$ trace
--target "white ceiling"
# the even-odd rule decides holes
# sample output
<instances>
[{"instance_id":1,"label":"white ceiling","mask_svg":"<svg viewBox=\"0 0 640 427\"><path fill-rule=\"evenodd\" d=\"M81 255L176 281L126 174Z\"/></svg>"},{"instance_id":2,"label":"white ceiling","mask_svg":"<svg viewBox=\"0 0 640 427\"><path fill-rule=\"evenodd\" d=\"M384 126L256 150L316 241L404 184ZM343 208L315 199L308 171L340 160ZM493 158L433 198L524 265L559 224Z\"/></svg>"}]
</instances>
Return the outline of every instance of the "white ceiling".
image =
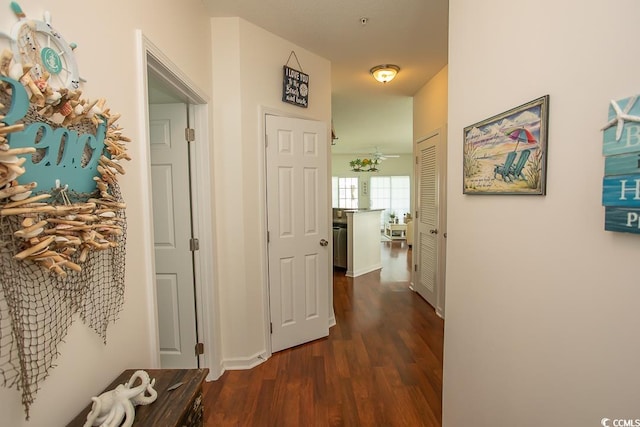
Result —
<instances>
[{"instance_id":1,"label":"white ceiling","mask_svg":"<svg viewBox=\"0 0 640 427\"><path fill-rule=\"evenodd\" d=\"M448 13L448 0L207 0L203 0L212 17L238 16L331 61L332 71L332 112L334 128L338 139L332 149L333 153L369 153L378 150L387 154L412 152L412 96L447 63ZM371 68L380 64L395 64L402 68L395 80L385 84L379 83L368 73Z\"/></svg>"}]
</instances>

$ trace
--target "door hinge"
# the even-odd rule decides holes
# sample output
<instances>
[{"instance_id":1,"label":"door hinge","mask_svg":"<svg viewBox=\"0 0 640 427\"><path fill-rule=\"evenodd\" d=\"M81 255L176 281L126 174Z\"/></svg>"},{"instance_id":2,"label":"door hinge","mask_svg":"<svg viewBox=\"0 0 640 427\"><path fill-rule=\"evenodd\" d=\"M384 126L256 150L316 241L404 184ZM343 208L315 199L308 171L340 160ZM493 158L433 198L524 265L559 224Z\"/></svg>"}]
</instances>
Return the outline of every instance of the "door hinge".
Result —
<instances>
[{"instance_id":1,"label":"door hinge","mask_svg":"<svg viewBox=\"0 0 640 427\"><path fill-rule=\"evenodd\" d=\"M199 250L199 239L195 238L191 238L189 242L190 250L191 251L193 252Z\"/></svg>"},{"instance_id":2,"label":"door hinge","mask_svg":"<svg viewBox=\"0 0 640 427\"><path fill-rule=\"evenodd\" d=\"M185 128L185 138L187 142L191 142L195 141L195 130L191 128Z\"/></svg>"},{"instance_id":3,"label":"door hinge","mask_svg":"<svg viewBox=\"0 0 640 427\"><path fill-rule=\"evenodd\" d=\"M196 356L201 356L199 355L204 354L204 343L199 342L199 343L196 344Z\"/></svg>"},{"instance_id":4,"label":"door hinge","mask_svg":"<svg viewBox=\"0 0 640 427\"><path fill-rule=\"evenodd\" d=\"M417 210L415 213L415 218L417 219L419 215L418 216L419 212Z\"/></svg>"},{"instance_id":5,"label":"door hinge","mask_svg":"<svg viewBox=\"0 0 640 427\"><path fill-rule=\"evenodd\" d=\"M271 232L267 231L267 243L270 243L270 233Z\"/></svg>"},{"instance_id":6,"label":"door hinge","mask_svg":"<svg viewBox=\"0 0 640 427\"><path fill-rule=\"evenodd\" d=\"M418 266L416 263L414 266L414 271L417 272L418 270Z\"/></svg>"},{"instance_id":7,"label":"door hinge","mask_svg":"<svg viewBox=\"0 0 640 427\"><path fill-rule=\"evenodd\" d=\"M265 134L265 147L268 147L268 136L269 135Z\"/></svg>"},{"instance_id":8,"label":"door hinge","mask_svg":"<svg viewBox=\"0 0 640 427\"><path fill-rule=\"evenodd\" d=\"M196 356L205 354L204 353L204 344L202 343L197 343L195 346L195 352Z\"/></svg>"},{"instance_id":9,"label":"door hinge","mask_svg":"<svg viewBox=\"0 0 640 427\"><path fill-rule=\"evenodd\" d=\"M419 160L418 156L415 157L416 163L417 166L419 164Z\"/></svg>"},{"instance_id":10,"label":"door hinge","mask_svg":"<svg viewBox=\"0 0 640 427\"><path fill-rule=\"evenodd\" d=\"M273 325L274 324L270 323L270 332L272 335L273 331Z\"/></svg>"}]
</instances>

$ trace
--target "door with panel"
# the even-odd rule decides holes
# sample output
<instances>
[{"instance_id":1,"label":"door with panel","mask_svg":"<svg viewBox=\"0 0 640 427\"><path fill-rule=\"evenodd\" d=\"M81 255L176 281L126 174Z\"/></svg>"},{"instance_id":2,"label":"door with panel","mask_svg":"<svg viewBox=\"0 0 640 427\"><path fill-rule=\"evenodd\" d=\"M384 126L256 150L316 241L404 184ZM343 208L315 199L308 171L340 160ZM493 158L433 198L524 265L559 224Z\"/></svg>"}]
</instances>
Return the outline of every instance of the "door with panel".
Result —
<instances>
[{"instance_id":1,"label":"door with panel","mask_svg":"<svg viewBox=\"0 0 640 427\"><path fill-rule=\"evenodd\" d=\"M193 254L191 245L192 231L192 220L190 188L189 149L184 130L188 128L187 103L149 105L149 115L154 237L155 268L157 307L161 364L162 368L196 368L198 364L196 353L197 336L195 302L195 284Z\"/></svg>"},{"instance_id":2,"label":"door with panel","mask_svg":"<svg viewBox=\"0 0 640 427\"><path fill-rule=\"evenodd\" d=\"M328 150L327 125L321 122L267 115L266 120L267 153L266 158L267 190L268 254L272 352L302 344L328 335L329 291L331 285L329 258L331 252L329 219L328 180Z\"/></svg>"}]
</instances>

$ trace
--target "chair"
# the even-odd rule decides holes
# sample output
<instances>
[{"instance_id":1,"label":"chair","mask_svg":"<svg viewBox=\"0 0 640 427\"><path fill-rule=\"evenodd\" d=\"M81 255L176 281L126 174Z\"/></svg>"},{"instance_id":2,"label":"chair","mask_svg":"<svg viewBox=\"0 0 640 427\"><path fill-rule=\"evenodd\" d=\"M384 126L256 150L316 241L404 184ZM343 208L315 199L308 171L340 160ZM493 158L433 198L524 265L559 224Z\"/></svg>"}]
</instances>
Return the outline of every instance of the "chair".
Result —
<instances>
[{"instance_id":1,"label":"chair","mask_svg":"<svg viewBox=\"0 0 640 427\"><path fill-rule=\"evenodd\" d=\"M521 178L524 179L526 178L522 172L525 165L530 155L531 151L532 150L526 149L521 152L519 159L516 164L511 166L510 171L509 169L508 175L515 179Z\"/></svg>"},{"instance_id":2,"label":"chair","mask_svg":"<svg viewBox=\"0 0 640 427\"><path fill-rule=\"evenodd\" d=\"M511 180L509 177L510 170L517 154L515 151L508 153L506 158L504 164L499 165L495 165L494 170L494 178L496 178L498 173L501 175L504 181Z\"/></svg>"}]
</instances>

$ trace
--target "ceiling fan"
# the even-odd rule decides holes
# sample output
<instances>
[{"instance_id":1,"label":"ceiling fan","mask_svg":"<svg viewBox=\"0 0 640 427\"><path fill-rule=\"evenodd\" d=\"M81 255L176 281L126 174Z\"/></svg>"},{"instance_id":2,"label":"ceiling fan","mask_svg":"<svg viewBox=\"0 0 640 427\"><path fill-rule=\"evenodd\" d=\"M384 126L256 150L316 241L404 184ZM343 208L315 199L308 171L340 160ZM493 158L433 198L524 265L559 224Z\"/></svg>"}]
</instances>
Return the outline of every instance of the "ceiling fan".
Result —
<instances>
[{"instance_id":1,"label":"ceiling fan","mask_svg":"<svg viewBox=\"0 0 640 427\"><path fill-rule=\"evenodd\" d=\"M385 160L389 158L399 158L400 156L401 155L393 154L385 154L379 151L376 146L375 152L371 153L371 156L375 159L380 161Z\"/></svg>"}]
</instances>

